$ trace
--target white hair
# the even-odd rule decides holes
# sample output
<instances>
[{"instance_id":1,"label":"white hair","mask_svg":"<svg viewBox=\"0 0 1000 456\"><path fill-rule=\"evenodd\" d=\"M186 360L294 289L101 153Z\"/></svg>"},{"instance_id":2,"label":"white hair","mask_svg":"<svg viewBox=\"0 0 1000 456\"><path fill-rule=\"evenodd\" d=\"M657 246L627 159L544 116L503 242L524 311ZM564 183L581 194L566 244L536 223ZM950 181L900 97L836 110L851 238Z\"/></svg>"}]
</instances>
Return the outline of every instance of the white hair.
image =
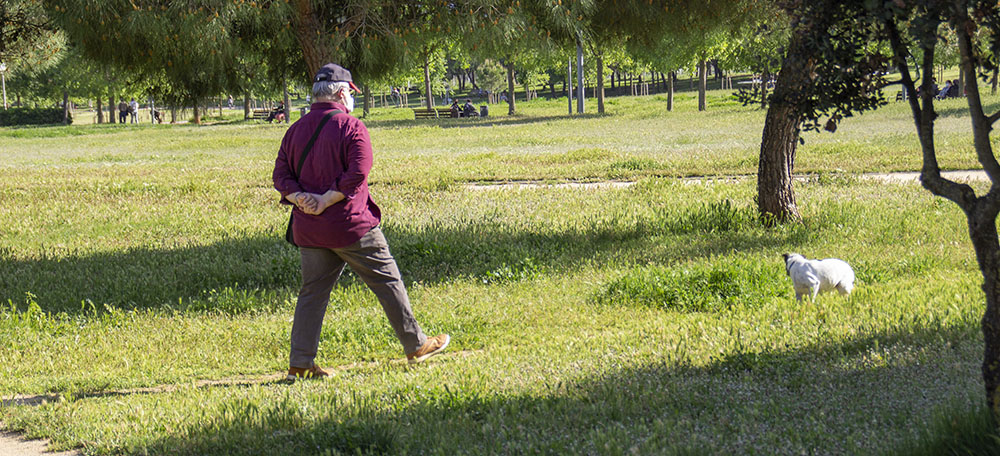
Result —
<instances>
[{"instance_id":1,"label":"white hair","mask_svg":"<svg viewBox=\"0 0 1000 456\"><path fill-rule=\"evenodd\" d=\"M334 98L337 93L342 89L350 89L349 83L344 82L321 81L313 83L312 94L314 98Z\"/></svg>"}]
</instances>

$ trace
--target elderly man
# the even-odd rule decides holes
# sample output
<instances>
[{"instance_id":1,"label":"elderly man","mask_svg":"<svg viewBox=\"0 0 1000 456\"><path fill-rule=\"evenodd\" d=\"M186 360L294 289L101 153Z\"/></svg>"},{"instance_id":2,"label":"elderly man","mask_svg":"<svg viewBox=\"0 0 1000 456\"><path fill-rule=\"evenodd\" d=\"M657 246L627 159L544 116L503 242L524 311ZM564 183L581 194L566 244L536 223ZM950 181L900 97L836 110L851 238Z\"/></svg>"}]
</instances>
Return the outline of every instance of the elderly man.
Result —
<instances>
[{"instance_id":1,"label":"elderly man","mask_svg":"<svg viewBox=\"0 0 1000 456\"><path fill-rule=\"evenodd\" d=\"M410 363L420 362L444 350L451 338L445 333L428 339L423 333L412 312L400 273L379 226L381 211L370 196L366 179L374 161L368 130L360 120L347 114L354 109L353 91L357 91L349 71L333 63L321 67L314 79L311 110L288 129L280 146L273 173L274 186L281 194L283 204L294 204L292 230L295 243L300 248L302 281L292 326L290 364L287 379L325 377L330 375L315 364L322 323L332 288L347 264L376 295Z\"/></svg>"}]
</instances>

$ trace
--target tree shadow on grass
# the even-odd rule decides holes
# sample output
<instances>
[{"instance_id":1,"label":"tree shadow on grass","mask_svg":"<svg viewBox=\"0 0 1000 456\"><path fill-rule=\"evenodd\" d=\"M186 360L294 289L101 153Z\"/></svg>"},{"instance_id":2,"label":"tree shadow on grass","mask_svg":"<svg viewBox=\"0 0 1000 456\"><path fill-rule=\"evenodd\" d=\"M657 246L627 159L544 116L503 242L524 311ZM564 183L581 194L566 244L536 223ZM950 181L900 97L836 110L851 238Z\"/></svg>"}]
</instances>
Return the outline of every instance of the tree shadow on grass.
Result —
<instances>
[{"instance_id":1,"label":"tree shadow on grass","mask_svg":"<svg viewBox=\"0 0 1000 456\"><path fill-rule=\"evenodd\" d=\"M438 386L417 390L378 392L379 396L346 404L328 399L338 393L321 393L264 406L234 400L207 414L210 418L151 444L148 450L156 454L274 455L359 453L376 454L881 454L916 436L937 408L979 400L978 360L968 359L970 350L979 344L975 322L963 326L880 332L840 341L762 353L739 353L719 357L705 366L693 367L678 361L609 370L605 375L577 380L571 371L558 384L511 395L463 390L454 379L442 379ZM384 397L417 397L405 406L384 403ZM868 361L888 352L902 357L882 363ZM925 356L906 357L926 348Z\"/></svg>"},{"instance_id":2,"label":"tree shadow on grass","mask_svg":"<svg viewBox=\"0 0 1000 456\"><path fill-rule=\"evenodd\" d=\"M441 283L456 280L476 280L487 284L511 282L577 270L582 264L619 264L673 263L739 251L752 252L800 244L811 235L803 227L777 233L762 229L743 230L731 227L714 232L701 214L688 214L696 220L696 227L684 221L656 219L633 224L595 224L554 232L517 231L508 226L484 220L453 227L410 228L406 226L386 228L386 236L407 282ZM273 298L252 299L271 292L295 290L299 283L299 253L276 236L225 239L209 245L171 248L136 248L123 251L74 256L24 259L10 258L0 249L0 303L10 302L23 308L29 300L38 303L43 310L70 313L102 311L105 304L127 309L142 308L184 307L185 301L208 298L222 290L242 290L244 296L238 300L249 306ZM231 308L213 308L234 313L252 309L241 305ZM342 282L356 281L349 273Z\"/></svg>"}]
</instances>

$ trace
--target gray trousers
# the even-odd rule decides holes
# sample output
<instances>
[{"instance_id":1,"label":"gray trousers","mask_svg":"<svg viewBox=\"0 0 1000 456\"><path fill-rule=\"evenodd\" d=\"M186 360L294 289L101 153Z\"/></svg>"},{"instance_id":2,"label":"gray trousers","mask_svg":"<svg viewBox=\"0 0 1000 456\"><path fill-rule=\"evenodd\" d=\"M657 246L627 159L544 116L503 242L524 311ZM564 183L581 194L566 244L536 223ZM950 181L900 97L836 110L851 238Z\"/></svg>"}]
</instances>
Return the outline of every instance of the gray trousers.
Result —
<instances>
[{"instance_id":1,"label":"gray trousers","mask_svg":"<svg viewBox=\"0 0 1000 456\"><path fill-rule=\"evenodd\" d=\"M323 320L333 287L347 264L357 274L376 295L406 353L413 353L426 342L426 338L412 312L400 273L380 228L374 227L357 242L347 247L333 249L300 247L301 261L302 285L297 302L291 334L290 367L311 368L317 352Z\"/></svg>"}]
</instances>

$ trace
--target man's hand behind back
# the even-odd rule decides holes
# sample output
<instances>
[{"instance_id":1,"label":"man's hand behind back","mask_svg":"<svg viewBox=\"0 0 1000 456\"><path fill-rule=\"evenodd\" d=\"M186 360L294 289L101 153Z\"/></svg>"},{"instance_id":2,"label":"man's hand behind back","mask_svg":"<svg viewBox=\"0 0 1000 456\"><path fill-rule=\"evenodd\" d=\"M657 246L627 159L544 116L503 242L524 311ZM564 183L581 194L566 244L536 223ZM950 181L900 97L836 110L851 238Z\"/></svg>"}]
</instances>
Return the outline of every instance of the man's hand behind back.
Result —
<instances>
[{"instance_id":1,"label":"man's hand behind back","mask_svg":"<svg viewBox=\"0 0 1000 456\"><path fill-rule=\"evenodd\" d=\"M311 215L320 215L330 206L344 199L344 195L340 191L331 190L321 195L312 193L302 192L296 197L296 205L305 213Z\"/></svg>"}]
</instances>

